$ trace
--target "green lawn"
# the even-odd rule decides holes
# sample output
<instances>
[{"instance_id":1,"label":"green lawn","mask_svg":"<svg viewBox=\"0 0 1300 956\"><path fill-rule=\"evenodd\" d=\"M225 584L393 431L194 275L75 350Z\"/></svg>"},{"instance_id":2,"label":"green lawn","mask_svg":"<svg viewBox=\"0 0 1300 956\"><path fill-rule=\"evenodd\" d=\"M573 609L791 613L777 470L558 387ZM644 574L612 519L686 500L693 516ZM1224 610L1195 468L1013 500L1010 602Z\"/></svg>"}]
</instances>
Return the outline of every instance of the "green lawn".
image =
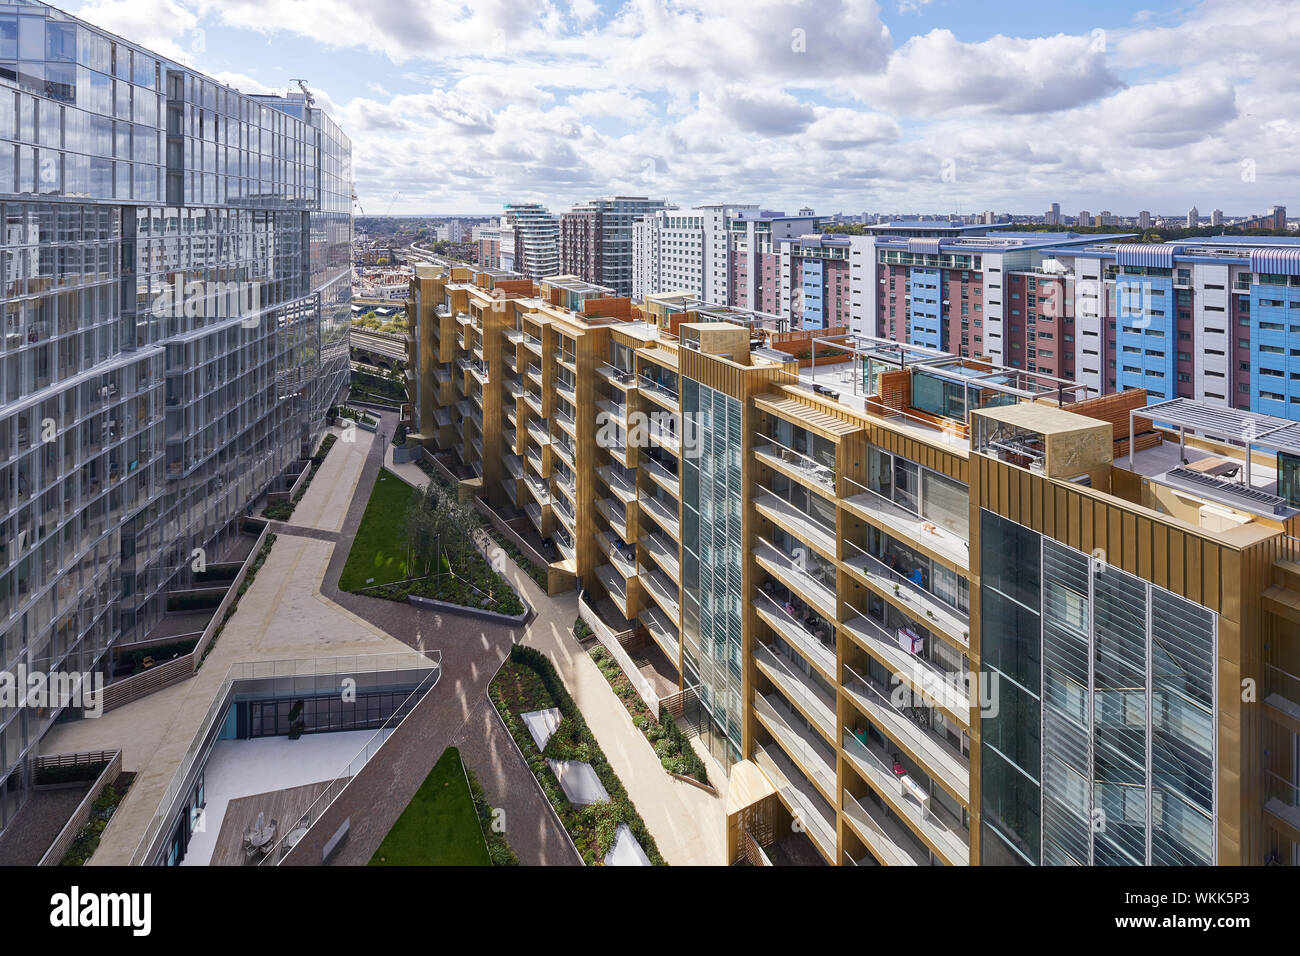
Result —
<instances>
[{"instance_id":1,"label":"green lawn","mask_svg":"<svg viewBox=\"0 0 1300 956\"><path fill-rule=\"evenodd\" d=\"M457 748L446 749L407 807L399 817L370 861L370 865L405 866L487 866L491 864L480 823Z\"/></svg>"},{"instance_id":2,"label":"green lawn","mask_svg":"<svg viewBox=\"0 0 1300 956\"><path fill-rule=\"evenodd\" d=\"M406 561L407 552L404 526L408 508L416 491L394 474L382 468L368 500L367 506L339 580L340 590L351 591L370 585L384 584L405 580L408 576Z\"/></svg>"}]
</instances>

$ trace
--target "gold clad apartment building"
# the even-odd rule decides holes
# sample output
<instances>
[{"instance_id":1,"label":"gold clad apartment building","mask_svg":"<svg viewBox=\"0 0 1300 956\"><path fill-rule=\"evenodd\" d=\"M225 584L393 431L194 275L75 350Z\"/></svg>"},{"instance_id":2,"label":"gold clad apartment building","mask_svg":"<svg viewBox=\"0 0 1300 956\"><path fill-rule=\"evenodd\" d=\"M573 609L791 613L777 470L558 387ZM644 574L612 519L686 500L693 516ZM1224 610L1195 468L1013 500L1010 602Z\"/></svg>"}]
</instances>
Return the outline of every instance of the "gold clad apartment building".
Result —
<instances>
[{"instance_id":1,"label":"gold clad apartment building","mask_svg":"<svg viewBox=\"0 0 1300 956\"><path fill-rule=\"evenodd\" d=\"M846 332L766 332L766 316L670 293L636 302L567 275L536 281L472 268L418 267L410 292L410 429L428 459L519 534L545 562L552 592L572 587L626 645L654 645L668 661L676 711L726 771L730 862L817 858L834 865L1293 865L1300 859L1300 478L1300 424L1182 398L1151 405L1142 390L1091 398L1076 383Z\"/></svg>"}]
</instances>

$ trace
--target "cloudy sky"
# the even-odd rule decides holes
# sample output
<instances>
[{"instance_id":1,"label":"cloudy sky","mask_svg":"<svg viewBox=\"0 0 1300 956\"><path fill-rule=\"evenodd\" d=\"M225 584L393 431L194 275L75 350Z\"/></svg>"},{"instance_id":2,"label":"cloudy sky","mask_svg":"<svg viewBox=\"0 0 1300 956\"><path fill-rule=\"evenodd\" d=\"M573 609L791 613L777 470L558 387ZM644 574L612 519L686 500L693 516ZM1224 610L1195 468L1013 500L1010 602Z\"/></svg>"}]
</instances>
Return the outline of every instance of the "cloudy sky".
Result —
<instances>
[{"instance_id":1,"label":"cloudy sky","mask_svg":"<svg viewBox=\"0 0 1300 956\"><path fill-rule=\"evenodd\" d=\"M494 212L509 201L541 201L557 209L604 194L651 195L684 205L725 199L790 210L808 204L818 211L1040 212L1054 200L1066 211L1183 212L1192 204L1232 215L1263 211L1278 202L1300 210L1300 72L1300 0L1208 0L1137 7L1124 0L998 0L355 0L90 0L65 6L73 13L250 92L282 91L301 76L352 137L358 196L366 212Z\"/></svg>"}]
</instances>

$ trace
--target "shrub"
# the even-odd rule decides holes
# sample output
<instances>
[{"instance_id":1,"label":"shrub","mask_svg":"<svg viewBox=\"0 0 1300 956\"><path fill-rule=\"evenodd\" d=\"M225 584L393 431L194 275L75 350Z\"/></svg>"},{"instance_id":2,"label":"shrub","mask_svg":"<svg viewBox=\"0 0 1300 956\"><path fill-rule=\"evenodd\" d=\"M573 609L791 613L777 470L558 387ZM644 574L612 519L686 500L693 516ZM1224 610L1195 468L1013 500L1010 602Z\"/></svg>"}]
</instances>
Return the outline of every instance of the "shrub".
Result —
<instances>
[{"instance_id":1,"label":"shrub","mask_svg":"<svg viewBox=\"0 0 1300 956\"><path fill-rule=\"evenodd\" d=\"M465 769L473 800L484 836L490 858L494 866L518 866L519 861L509 844L505 834L494 829L493 824L493 809L488 802L484 791L473 769L466 765Z\"/></svg>"},{"instance_id":2,"label":"shrub","mask_svg":"<svg viewBox=\"0 0 1300 956\"><path fill-rule=\"evenodd\" d=\"M492 700L546 795L589 866L600 863L613 845L619 823L626 823L654 865L666 865L654 840L549 659L535 649L513 644L508 662L489 687ZM525 677L529 675L539 684L528 695L527 708L556 706L563 715L560 726L547 745L545 757L537 751L532 739L502 689L502 682L512 676ZM544 758L558 759L586 759L611 797L608 803L577 807L569 803Z\"/></svg>"},{"instance_id":3,"label":"shrub","mask_svg":"<svg viewBox=\"0 0 1300 956\"><path fill-rule=\"evenodd\" d=\"M632 717L634 724L652 745L663 767L669 772L691 777L701 783L708 785L707 767L691 746L689 739L677 726L671 715L665 712L660 719L650 712L616 661L603 645L598 644L589 651L589 655L596 664Z\"/></svg>"}]
</instances>

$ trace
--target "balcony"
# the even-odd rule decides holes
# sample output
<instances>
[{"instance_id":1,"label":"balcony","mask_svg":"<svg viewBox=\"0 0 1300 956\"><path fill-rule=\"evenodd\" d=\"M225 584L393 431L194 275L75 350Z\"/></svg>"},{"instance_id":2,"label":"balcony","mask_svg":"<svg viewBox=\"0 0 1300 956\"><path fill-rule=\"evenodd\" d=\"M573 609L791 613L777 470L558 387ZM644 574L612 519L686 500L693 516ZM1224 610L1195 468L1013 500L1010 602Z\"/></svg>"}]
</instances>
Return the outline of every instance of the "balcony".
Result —
<instances>
[{"instance_id":1,"label":"balcony","mask_svg":"<svg viewBox=\"0 0 1300 956\"><path fill-rule=\"evenodd\" d=\"M523 469L522 460L518 454L508 454L503 457L502 462L507 472L513 479L517 480L523 477Z\"/></svg>"},{"instance_id":2,"label":"balcony","mask_svg":"<svg viewBox=\"0 0 1300 956\"><path fill-rule=\"evenodd\" d=\"M536 442L539 446L546 446L551 444L552 438L551 434L545 426L535 419L531 419L527 424L526 429L531 439Z\"/></svg>"},{"instance_id":3,"label":"balcony","mask_svg":"<svg viewBox=\"0 0 1300 956\"><path fill-rule=\"evenodd\" d=\"M625 403L616 403L606 399L599 399L596 403L597 407L603 411L610 418L626 427L626 415L627 409ZM598 422L598 425L603 422Z\"/></svg>"},{"instance_id":4,"label":"balcony","mask_svg":"<svg viewBox=\"0 0 1300 956\"><path fill-rule=\"evenodd\" d=\"M620 368L609 363L603 363L597 371L603 377L611 384L623 391L630 391L636 388L637 377L632 371Z\"/></svg>"},{"instance_id":5,"label":"balcony","mask_svg":"<svg viewBox=\"0 0 1300 956\"><path fill-rule=\"evenodd\" d=\"M752 501L761 515L778 526L797 537L831 561L837 559L834 527L828 528L812 516L768 489L760 488Z\"/></svg>"},{"instance_id":6,"label":"balcony","mask_svg":"<svg viewBox=\"0 0 1300 956\"><path fill-rule=\"evenodd\" d=\"M540 367L529 363L525 369L525 373L528 379L534 381L539 388L543 385L543 381Z\"/></svg>"},{"instance_id":7,"label":"balcony","mask_svg":"<svg viewBox=\"0 0 1300 956\"><path fill-rule=\"evenodd\" d=\"M556 422L565 433L576 440L577 436L575 418L557 409L554 417Z\"/></svg>"},{"instance_id":8,"label":"balcony","mask_svg":"<svg viewBox=\"0 0 1300 956\"><path fill-rule=\"evenodd\" d=\"M908 783L914 783L919 788L924 789L924 781L913 781L909 775L898 777L887 762L888 756L878 747L865 745L852 732L846 731L843 738L844 752L851 766L877 790L895 813L907 820L915 832L920 834L938 849L940 855L948 865L969 865L969 834L961 824L928 797L921 803Z\"/></svg>"},{"instance_id":9,"label":"balcony","mask_svg":"<svg viewBox=\"0 0 1300 956\"><path fill-rule=\"evenodd\" d=\"M505 331L505 335L508 340L516 345L524 340L524 334L522 330L518 328L510 328Z\"/></svg>"},{"instance_id":10,"label":"balcony","mask_svg":"<svg viewBox=\"0 0 1300 956\"><path fill-rule=\"evenodd\" d=\"M657 569L643 569L639 576L641 583L670 618L674 620L680 619L679 590L677 584L669 579L663 572Z\"/></svg>"},{"instance_id":11,"label":"balcony","mask_svg":"<svg viewBox=\"0 0 1300 956\"><path fill-rule=\"evenodd\" d=\"M523 398L526 404L538 418L546 418L541 396L531 390L525 389L523 393Z\"/></svg>"},{"instance_id":12,"label":"balcony","mask_svg":"<svg viewBox=\"0 0 1300 956\"><path fill-rule=\"evenodd\" d=\"M541 479L528 475L525 479L529 491L531 495L538 504L544 506L549 506L551 499L549 488L547 482Z\"/></svg>"},{"instance_id":13,"label":"balcony","mask_svg":"<svg viewBox=\"0 0 1300 956\"><path fill-rule=\"evenodd\" d=\"M558 497L553 495L551 501L553 515L560 519L560 526L570 533L576 533L576 510L562 497Z\"/></svg>"},{"instance_id":14,"label":"balcony","mask_svg":"<svg viewBox=\"0 0 1300 956\"><path fill-rule=\"evenodd\" d=\"M565 367L576 374L576 354L572 352L568 352L563 349L556 348L553 352L553 357L556 362Z\"/></svg>"},{"instance_id":15,"label":"balcony","mask_svg":"<svg viewBox=\"0 0 1300 956\"><path fill-rule=\"evenodd\" d=\"M525 452L525 457L527 462L532 468L536 475L543 478L549 477L549 470L546 466L546 462L541 453L535 446L529 446Z\"/></svg>"},{"instance_id":16,"label":"balcony","mask_svg":"<svg viewBox=\"0 0 1300 956\"><path fill-rule=\"evenodd\" d=\"M852 553L843 560L846 568L858 578L881 594L891 596L905 607L908 614L924 624L928 629L941 631L961 647L969 646L969 615L926 590L919 581L925 581L924 569L916 568L911 575L906 576L846 540Z\"/></svg>"},{"instance_id":17,"label":"balcony","mask_svg":"<svg viewBox=\"0 0 1300 956\"><path fill-rule=\"evenodd\" d=\"M963 570L969 571L969 547L966 541L916 514L909 512L889 499L847 478L851 494L842 500L847 509L887 532L901 537L908 543L914 543Z\"/></svg>"},{"instance_id":18,"label":"balcony","mask_svg":"<svg viewBox=\"0 0 1300 956\"><path fill-rule=\"evenodd\" d=\"M831 684L836 682L836 653L833 623L822 621L812 614L802 621L796 616L801 611L807 615L808 609L789 602L789 611L786 604L760 588L755 588L755 607L759 616L773 631L805 657ZM829 631L829 636L824 640L814 635L813 629Z\"/></svg>"},{"instance_id":19,"label":"balcony","mask_svg":"<svg viewBox=\"0 0 1300 956\"><path fill-rule=\"evenodd\" d=\"M652 444L670 453L676 457L680 457L681 451L681 443L679 434L674 430L665 428L658 422L652 421L645 429L646 436Z\"/></svg>"},{"instance_id":20,"label":"balcony","mask_svg":"<svg viewBox=\"0 0 1300 956\"><path fill-rule=\"evenodd\" d=\"M577 553L570 539L566 539L562 534L557 533L553 537L553 541L557 550L564 560L576 561Z\"/></svg>"},{"instance_id":21,"label":"balcony","mask_svg":"<svg viewBox=\"0 0 1300 956\"><path fill-rule=\"evenodd\" d=\"M617 497L621 499L625 504L629 504L636 500L637 491L635 485L612 466L608 465L596 468L596 473Z\"/></svg>"},{"instance_id":22,"label":"balcony","mask_svg":"<svg viewBox=\"0 0 1300 956\"><path fill-rule=\"evenodd\" d=\"M525 507L525 512L539 534L545 535L545 523L542 510L540 506L534 503L528 503Z\"/></svg>"},{"instance_id":23,"label":"balcony","mask_svg":"<svg viewBox=\"0 0 1300 956\"><path fill-rule=\"evenodd\" d=\"M792 667L790 663L765 644L756 642L754 646L755 659L759 669L773 684L777 686L788 701L821 732L828 745L833 745L836 735L836 704L833 693L818 686L813 679Z\"/></svg>"},{"instance_id":24,"label":"balcony","mask_svg":"<svg viewBox=\"0 0 1300 956\"><path fill-rule=\"evenodd\" d=\"M573 382L559 376L556 376L553 383L557 393L571 403L576 406L577 402L576 388Z\"/></svg>"},{"instance_id":25,"label":"balcony","mask_svg":"<svg viewBox=\"0 0 1300 956\"><path fill-rule=\"evenodd\" d=\"M930 866L929 854L917 847L915 837L892 816L875 807L872 801L859 802L846 788L843 792L843 807L846 820L876 859L885 866Z\"/></svg>"},{"instance_id":26,"label":"balcony","mask_svg":"<svg viewBox=\"0 0 1300 956\"><path fill-rule=\"evenodd\" d=\"M658 606L647 606L640 611L639 619L656 643L674 665L679 667L680 647L676 620L671 620Z\"/></svg>"},{"instance_id":27,"label":"balcony","mask_svg":"<svg viewBox=\"0 0 1300 956\"><path fill-rule=\"evenodd\" d=\"M899 644L900 638L887 630L872 617L858 613L850 607L850 618L838 626L861 647L871 653L892 673L911 689L943 710L965 729L969 729L971 700L965 682L965 676L958 672L945 672L930 662L907 651Z\"/></svg>"},{"instance_id":28,"label":"balcony","mask_svg":"<svg viewBox=\"0 0 1300 956\"><path fill-rule=\"evenodd\" d=\"M625 581L637 574L634 549L626 544L621 544L608 532L601 532L596 535L597 543L601 550L610 559L610 563Z\"/></svg>"},{"instance_id":29,"label":"balcony","mask_svg":"<svg viewBox=\"0 0 1300 956\"><path fill-rule=\"evenodd\" d=\"M626 541L630 536L627 532L627 512L623 505L610 497L596 501L597 511L606 518L610 525Z\"/></svg>"},{"instance_id":30,"label":"balcony","mask_svg":"<svg viewBox=\"0 0 1300 956\"><path fill-rule=\"evenodd\" d=\"M810 605L824 620L836 621L836 598L835 591L798 564L795 560L771 542L761 536L756 538L755 556L759 564L779 581Z\"/></svg>"},{"instance_id":31,"label":"balcony","mask_svg":"<svg viewBox=\"0 0 1300 956\"><path fill-rule=\"evenodd\" d=\"M660 527L680 542L680 529L678 517L678 510L675 506L671 508L651 493L642 493L638 499L642 511L649 514ZM674 506L678 503L674 502Z\"/></svg>"},{"instance_id":32,"label":"balcony","mask_svg":"<svg viewBox=\"0 0 1300 956\"><path fill-rule=\"evenodd\" d=\"M757 461L822 494L833 498L836 494L836 476L833 462L828 465L782 444L769 436L760 433L755 436L754 454Z\"/></svg>"},{"instance_id":33,"label":"balcony","mask_svg":"<svg viewBox=\"0 0 1300 956\"><path fill-rule=\"evenodd\" d=\"M678 412L680 408L678 392L641 373L638 377L638 390L642 395L646 396L656 403L673 412Z\"/></svg>"},{"instance_id":34,"label":"balcony","mask_svg":"<svg viewBox=\"0 0 1300 956\"><path fill-rule=\"evenodd\" d=\"M651 532L647 532L640 537L639 546L674 582L680 582L680 568L677 543L669 541Z\"/></svg>"},{"instance_id":35,"label":"balcony","mask_svg":"<svg viewBox=\"0 0 1300 956\"><path fill-rule=\"evenodd\" d=\"M848 696L864 715L912 759L923 766L930 775L960 802L970 805L970 760L939 734L929 729L925 707L901 707L895 703L895 691L865 677L846 664L843 686ZM910 701L913 696L904 689L902 696Z\"/></svg>"},{"instance_id":36,"label":"balcony","mask_svg":"<svg viewBox=\"0 0 1300 956\"><path fill-rule=\"evenodd\" d=\"M539 358L543 355L541 339L525 332L523 335L523 343L526 348L537 354Z\"/></svg>"},{"instance_id":37,"label":"balcony","mask_svg":"<svg viewBox=\"0 0 1300 956\"><path fill-rule=\"evenodd\" d=\"M621 575L608 563L597 567L595 572L598 579L604 587L610 598L621 613L625 618L629 616L627 585Z\"/></svg>"},{"instance_id":38,"label":"balcony","mask_svg":"<svg viewBox=\"0 0 1300 956\"><path fill-rule=\"evenodd\" d=\"M551 446L552 452L560 457L572 469L576 469L576 461L575 448L572 441L561 435L553 436Z\"/></svg>"},{"instance_id":39,"label":"balcony","mask_svg":"<svg viewBox=\"0 0 1300 956\"><path fill-rule=\"evenodd\" d=\"M680 497L680 481L678 475L659 462L647 455L642 457L640 461L640 468L647 474L662 488L676 498Z\"/></svg>"},{"instance_id":40,"label":"balcony","mask_svg":"<svg viewBox=\"0 0 1300 956\"><path fill-rule=\"evenodd\" d=\"M824 799L831 803L830 797L837 792L834 754L832 749L816 734L805 727L796 726L794 714L777 694L762 695L755 691L754 696L755 712L762 724L790 758L813 783Z\"/></svg>"},{"instance_id":41,"label":"balcony","mask_svg":"<svg viewBox=\"0 0 1300 956\"><path fill-rule=\"evenodd\" d=\"M769 778L790 810L801 823L814 844L828 861L834 861L836 843L834 822L813 795L814 791L792 761L775 745L756 745L754 757L755 762Z\"/></svg>"}]
</instances>

